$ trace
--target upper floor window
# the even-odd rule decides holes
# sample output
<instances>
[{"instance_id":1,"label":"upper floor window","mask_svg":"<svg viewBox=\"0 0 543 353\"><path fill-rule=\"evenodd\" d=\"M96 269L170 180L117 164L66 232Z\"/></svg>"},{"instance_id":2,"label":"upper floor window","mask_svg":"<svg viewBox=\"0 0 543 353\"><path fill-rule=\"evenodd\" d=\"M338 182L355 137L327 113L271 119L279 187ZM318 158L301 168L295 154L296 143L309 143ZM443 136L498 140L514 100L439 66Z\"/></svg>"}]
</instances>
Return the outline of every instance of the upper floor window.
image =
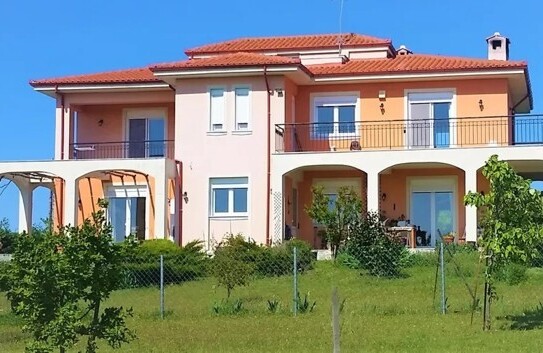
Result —
<instances>
[{"instance_id":1,"label":"upper floor window","mask_svg":"<svg viewBox=\"0 0 543 353\"><path fill-rule=\"evenodd\" d=\"M133 158L164 157L166 153L166 111L161 109L152 110L142 109L127 110L127 136L128 140L126 157Z\"/></svg>"},{"instance_id":2,"label":"upper floor window","mask_svg":"<svg viewBox=\"0 0 543 353\"><path fill-rule=\"evenodd\" d=\"M250 99L250 89L247 87L239 87L234 89L235 95L235 131L246 131L250 130L250 112L251 108Z\"/></svg>"},{"instance_id":3,"label":"upper floor window","mask_svg":"<svg viewBox=\"0 0 543 353\"><path fill-rule=\"evenodd\" d=\"M354 96L323 96L314 98L313 105L313 122L315 123L313 131L314 137L326 137L331 134L335 135L346 134L353 134L357 132L356 123L356 112L358 97Z\"/></svg>"},{"instance_id":4,"label":"upper floor window","mask_svg":"<svg viewBox=\"0 0 543 353\"><path fill-rule=\"evenodd\" d=\"M210 131L215 132L221 131L225 131L225 90L222 88L213 88L209 90L210 96Z\"/></svg>"}]
</instances>

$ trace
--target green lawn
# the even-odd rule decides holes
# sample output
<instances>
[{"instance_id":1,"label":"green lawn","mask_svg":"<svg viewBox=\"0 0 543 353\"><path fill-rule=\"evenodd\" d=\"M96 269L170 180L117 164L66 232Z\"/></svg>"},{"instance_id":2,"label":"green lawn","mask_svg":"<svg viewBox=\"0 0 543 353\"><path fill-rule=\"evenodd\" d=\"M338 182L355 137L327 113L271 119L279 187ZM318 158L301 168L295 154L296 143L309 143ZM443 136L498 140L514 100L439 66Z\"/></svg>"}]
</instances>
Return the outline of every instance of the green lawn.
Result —
<instances>
[{"instance_id":1,"label":"green lawn","mask_svg":"<svg viewBox=\"0 0 543 353\"><path fill-rule=\"evenodd\" d=\"M447 315L439 314L438 304L433 302L435 266L408 268L405 278L389 280L360 275L358 271L341 268L329 262L318 262L315 269L299 277L300 293L310 292L310 298L317 301L315 312L293 317L291 312L292 294L292 278L288 277L256 280L247 287L233 290L233 299L242 298L247 311L237 316L214 316L211 311L213 303L224 297L226 292L223 288L216 288L213 278L167 287L165 300L168 312L164 321L158 317L159 294L156 288L117 291L110 300L113 305L133 306L135 314L128 324L137 331L138 339L117 351L125 352L331 352L330 295L335 284L346 301L342 317L342 352L534 352L542 350L543 334L543 311L529 313L543 301L543 271L530 268L528 281L517 286L499 285L498 292L501 298L493 305L494 322L493 332L481 332L481 314L477 312L474 324L470 325L470 298L462 281L454 272L451 266L447 267L447 292L449 311ZM25 336L20 333L20 322L10 313L7 301L0 296L0 352L23 352ZM463 261L463 267L468 275L468 281L473 287L476 261ZM273 298L280 299L282 307L279 313L268 314L266 301ZM512 329L510 325L525 325L525 330ZM102 347L104 352L112 351L107 347Z\"/></svg>"}]
</instances>

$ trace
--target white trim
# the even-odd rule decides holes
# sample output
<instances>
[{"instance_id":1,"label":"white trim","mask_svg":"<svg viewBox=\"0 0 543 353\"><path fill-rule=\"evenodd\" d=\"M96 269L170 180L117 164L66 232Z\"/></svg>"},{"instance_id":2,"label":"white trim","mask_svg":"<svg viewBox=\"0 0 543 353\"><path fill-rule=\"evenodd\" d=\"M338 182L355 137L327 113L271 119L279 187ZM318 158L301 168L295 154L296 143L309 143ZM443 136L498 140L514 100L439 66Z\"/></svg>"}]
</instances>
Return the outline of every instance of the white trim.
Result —
<instances>
[{"instance_id":1,"label":"white trim","mask_svg":"<svg viewBox=\"0 0 543 353\"><path fill-rule=\"evenodd\" d=\"M411 88L404 89L404 120L406 124L410 121L410 103L411 101L409 96L412 94L419 95L419 99L415 100L416 103L451 103L449 118L450 143L448 148L456 148L456 136L457 138L456 124L451 119L457 118L457 95L456 88L452 87L450 88L440 88L418 89L409 89ZM409 146L409 133L406 133L404 137L404 145L406 149L418 148L420 147L413 147ZM430 137L430 145L433 147L428 147L428 149L436 149L433 146L433 128L432 126ZM436 94L436 98L432 98L432 94Z\"/></svg>"},{"instance_id":2,"label":"white trim","mask_svg":"<svg viewBox=\"0 0 543 353\"><path fill-rule=\"evenodd\" d=\"M149 232L150 216L151 204L149 191L147 185L136 184L132 185L128 185L116 183L106 183L104 186L106 198L130 198L145 197L145 239L149 239ZM130 226L130 215L128 211L126 214L126 227ZM109 215L107 213L105 218L109 219Z\"/></svg>"},{"instance_id":3,"label":"white trim","mask_svg":"<svg viewBox=\"0 0 543 353\"><path fill-rule=\"evenodd\" d=\"M336 91L334 92L319 92L310 94L310 118L312 123L316 123L316 106L318 102L323 102L332 106L352 105L352 98L354 98L355 110L354 122L355 128L355 132L351 133L340 133L338 127L338 122L334 115L334 131L329 136L329 138L355 138L359 137L359 124L361 120L361 111L360 104L361 106L360 91ZM312 130L311 132L311 139L315 138Z\"/></svg>"},{"instance_id":4,"label":"white trim","mask_svg":"<svg viewBox=\"0 0 543 353\"><path fill-rule=\"evenodd\" d=\"M195 70L181 71L177 70L167 71L154 72L154 75L158 77L165 76L169 76L190 77L194 76L217 75L235 76L239 74L249 74L264 73L264 63L255 67L241 68L229 68L209 69ZM284 73L295 72L299 70L299 66L284 66L279 63L280 67L273 67L278 64L274 64L274 66L267 66L266 72L279 74Z\"/></svg>"},{"instance_id":5,"label":"white trim","mask_svg":"<svg viewBox=\"0 0 543 353\"><path fill-rule=\"evenodd\" d=\"M406 207L406 212L409 216L409 219L412 219L411 211L412 205L411 206L412 201L411 197L413 192L452 192L452 218L453 230L456 234L460 234L458 219L458 176L449 176L445 175L443 176L419 176L415 177L409 176L406 179L407 184ZM434 245L437 238L437 234L432 234ZM432 218L432 225L436 221Z\"/></svg>"},{"instance_id":6,"label":"white trim","mask_svg":"<svg viewBox=\"0 0 543 353\"><path fill-rule=\"evenodd\" d=\"M114 84L92 85L58 85L58 90L63 92L68 91L74 91L97 90L135 90L139 89L160 88L165 88L170 89L168 83L136 83L134 84ZM34 87L34 90L40 92L47 92L51 91L53 92L57 91L57 85L51 85L49 86Z\"/></svg>"},{"instance_id":7,"label":"white trim","mask_svg":"<svg viewBox=\"0 0 543 353\"><path fill-rule=\"evenodd\" d=\"M250 214L250 196L251 198L250 189L250 178L247 176L237 177L210 177L208 180L208 198L209 202L208 215L209 219L248 219ZM228 190L228 211L216 213L214 209L215 204L213 191L217 189L224 189ZM247 212L234 212L234 193L233 189L242 189L247 188ZM247 183L215 183L211 182L215 179L228 180L236 181L233 179L247 179Z\"/></svg>"},{"instance_id":8,"label":"white trim","mask_svg":"<svg viewBox=\"0 0 543 353\"><path fill-rule=\"evenodd\" d=\"M339 76L339 75L323 77L315 77L313 81L318 82L352 81L384 80L403 79L409 80L414 79L436 78L480 76L499 75L507 75L524 74L524 69L520 69L518 70L507 70L483 71L485 70L477 71L467 71L450 72L424 73L412 74L408 73L369 75L347 76Z\"/></svg>"}]
</instances>

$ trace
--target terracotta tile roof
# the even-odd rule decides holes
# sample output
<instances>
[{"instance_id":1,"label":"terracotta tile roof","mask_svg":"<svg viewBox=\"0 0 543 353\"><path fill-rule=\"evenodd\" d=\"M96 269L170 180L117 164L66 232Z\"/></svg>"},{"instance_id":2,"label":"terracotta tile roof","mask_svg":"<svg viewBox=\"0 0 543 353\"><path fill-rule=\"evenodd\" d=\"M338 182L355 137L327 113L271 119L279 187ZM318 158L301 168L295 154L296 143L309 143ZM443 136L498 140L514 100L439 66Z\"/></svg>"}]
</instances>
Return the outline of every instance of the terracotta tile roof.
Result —
<instances>
[{"instance_id":1,"label":"terracotta tile roof","mask_svg":"<svg viewBox=\"0 0 543 353\"><path fill-rule=\"evenodd\" d=\"M338 46L339 34L323 34L321 35L310 35L267 37L243 38L205 45L187 50L185 53L189 56L197 54L207 54L233 52L275 51L280 51L301 49L334 48ZM343 44L344 47L362 46L387 46L392 44L390 40L352 33L342 34Z\"/></svg>"},{"instance_id":2,"label":"terracotta tile roof","mask_svg":"<svg viewBox=\"0 0 543 353\"><path fill-rule=\"evenodd\" d=\"M375 74L406 73L438 72L457 71L473 71L495 69L522 68L523 69L527 68L527 63L523 61L504 61L442 56L433 55L411 54L412 55L398 56L394 58L372 59L360 59L352 60L344 64L333 64L313 65L307 66L307 69L316 76L356 75Z\"/></svg>"},{"instance_id":3,"label":"terracotta tile roof","mask_svg":"<svg viewBox=\"0 0 543 353\"><path fill-rule=\"evenodd\" d=\"M300 60L296 58L273 56L261 54L240 52L240 53L225 54L204 58L196 59L192 59L181 61L154 65L149 68L154 72L161 71L166 71L174 69L196 69L207 68L230 67L260 66L265 65L295 65L300 64Z\"/></svg>"},{"instance_id":4,"label":"terracotta tile roof","mask_svg":"<svg viewBox=\"0 0 543 353\"><path fill-rule=\"evenodd\" d=\"M141 68L121 70L81 75L68 76L56 78L33 80L30 81L30 85L34 87L50 86L64 84L73 85L96 84L114 84L147 83L152 83L163 82L159 79L157 79L149 69L148 67Z\"/></svg>"}]
</instances>

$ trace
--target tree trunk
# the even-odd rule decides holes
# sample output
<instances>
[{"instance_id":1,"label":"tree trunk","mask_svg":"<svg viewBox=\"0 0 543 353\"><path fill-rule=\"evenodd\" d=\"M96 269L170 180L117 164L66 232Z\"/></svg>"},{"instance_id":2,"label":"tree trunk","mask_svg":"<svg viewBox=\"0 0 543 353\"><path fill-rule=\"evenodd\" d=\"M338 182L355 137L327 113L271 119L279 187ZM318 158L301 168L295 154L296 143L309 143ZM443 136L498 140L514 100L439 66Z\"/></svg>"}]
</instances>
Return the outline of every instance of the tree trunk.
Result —
<instances>
[{"instance_id":1,"label":"tree trunk","mask_svg":"<svg viewBox=\"0 0 543 353\"><path fill-rule=\"evenodd\" d=\"M94 305L93 318L91 324L91 329L89 337L87 343L87 353L91 353L95 352L96 329L99 323L100 303L99 299Z\"/></svg>"}]
</instances>

